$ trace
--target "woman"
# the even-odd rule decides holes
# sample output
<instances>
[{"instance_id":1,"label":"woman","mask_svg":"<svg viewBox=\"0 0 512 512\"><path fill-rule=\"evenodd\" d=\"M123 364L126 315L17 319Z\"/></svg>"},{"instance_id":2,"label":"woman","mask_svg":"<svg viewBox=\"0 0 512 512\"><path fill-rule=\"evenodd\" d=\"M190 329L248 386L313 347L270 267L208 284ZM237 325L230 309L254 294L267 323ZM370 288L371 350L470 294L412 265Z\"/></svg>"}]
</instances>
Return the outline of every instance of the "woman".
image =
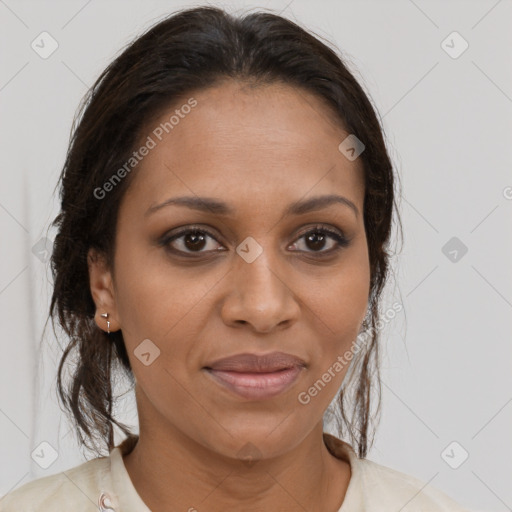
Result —
<instances>
[{"instance_id":1,"label":"woman","mask_svg":"<svg viewBox=\"0 0 512 512\"><path fill-rule=\"evenodd\" d=\"M464 510L446 495L416 479L365 459L370 437L372 384L379 390L377 322L381 293L387 279L395 179L376 114L359 84L332 50L294 23L266 12L235 19L216 7L188 9L163 20L130 45L101 75L90 92L72 139L61 178L62 201L52 262L54 289L49 316L58 321L70 338L59 367L59 396L72 415L81 443L101 455L72 470L31 482L7 495L0 503L1 511L100 510L123 512L183 510L194 511L456 511ZM138 437L115 418L113 386L122 371L134 383L139 421ZM323 416L332 400L337 399L340 438L323 432ZM78 356L68 385L65 372L73 353ZM119 446L114 443L114 425L127 437Z\"/></svg>"}]
</instances>

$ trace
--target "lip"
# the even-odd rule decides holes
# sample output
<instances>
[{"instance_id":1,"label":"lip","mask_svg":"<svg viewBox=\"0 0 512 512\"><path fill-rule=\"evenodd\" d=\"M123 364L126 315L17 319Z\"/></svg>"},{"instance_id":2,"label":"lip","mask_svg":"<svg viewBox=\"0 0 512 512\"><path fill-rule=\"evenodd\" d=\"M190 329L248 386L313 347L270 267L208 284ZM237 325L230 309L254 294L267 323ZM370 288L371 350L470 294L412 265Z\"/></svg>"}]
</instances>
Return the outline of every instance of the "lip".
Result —
<instances>
[{"instance_id":1,"label":"lip","mask_svg":"<svg viewBox=\"0 0 512 512\"><path fill-rule=\"evenodd\" d=\"M254 400L260 400L272 398L282 393L292 386L297 379L302 370L298 365L293 367L274 372L244 373L240 372L206 369L216 382L240 396L247 399Z\"/></svg>"},{"instance_id":2,"label":"lip","mask_svg":"<svg viewBox=\"0 0 512 512\"><path fill-rule=\"evenodd\" d=\"M288 390L298 378L303 369L307 367L306 363L301 359L295 356L281 352L274 352L268 354L260 355L245 353L217 360L207 365L203 368L216 382L241 397L253 400L270 399Z\"/></svg>"},{"instance_id":3,"label":"lip","mask_svg":"<svg viewBox=\"0 0 512 512\"><path fill-rule=\"evenodd\" d=\"M242 353L216 360L204 366L206 369L219 370L225 371L253 373L274 372L296 366L306 367L305 361L298 357L284 352L274 352L260 355L250 353Z\"/></svg>"}]
</instances>

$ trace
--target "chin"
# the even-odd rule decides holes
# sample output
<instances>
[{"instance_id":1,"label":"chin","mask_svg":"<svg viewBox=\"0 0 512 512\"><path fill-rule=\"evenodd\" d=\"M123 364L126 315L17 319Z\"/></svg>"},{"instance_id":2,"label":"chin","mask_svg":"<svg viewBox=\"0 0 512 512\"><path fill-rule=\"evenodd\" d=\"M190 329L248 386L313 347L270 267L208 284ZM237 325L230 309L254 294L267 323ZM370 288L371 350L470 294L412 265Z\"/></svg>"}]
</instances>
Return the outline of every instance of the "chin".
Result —
<instances>
[{"instance_id":1,"label":"chin","mask_svg":"<svg viewBox=\"0 0 512 512\"><path fill-rule=\"evenodd\" d=\"M244 425L237 424L235 429L230 428L222 429L221 438L215 438L209 437L208 441L208 445L221 455L226 457L244 460L250 460L267 459L279 456L291 450L303 440L307 435L307 431L303 432L296 429L296 424L291 432L289 423L286 427L287 420L274 418L274 421L264 422L259 422L256 428L254 421L250 424Z\"/></svg>"}]
</instances>

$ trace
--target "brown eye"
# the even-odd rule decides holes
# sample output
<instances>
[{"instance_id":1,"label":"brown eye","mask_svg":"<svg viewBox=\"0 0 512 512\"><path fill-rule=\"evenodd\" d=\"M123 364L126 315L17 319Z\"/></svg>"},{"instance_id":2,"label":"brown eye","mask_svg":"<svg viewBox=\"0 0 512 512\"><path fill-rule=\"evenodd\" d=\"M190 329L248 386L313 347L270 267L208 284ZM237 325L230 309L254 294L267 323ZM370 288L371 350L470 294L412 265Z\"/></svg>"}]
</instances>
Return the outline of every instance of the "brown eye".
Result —
<instances>
[{"instance_id":1,"label":"brown eye","mask_svg":"<svg viewBox=\"0 0 512 512\"><path fill-rule=\"evenodd\" d=\"M349 240L344 236L336 231L321 226L310 230L300 236L297 240L305 239L303 245L307 249L298 249L305 252L329 253L349 245ZM292 245L297 247L300 243L296 242ZM328 249L324 250L327 245Z\"/></svg>"},{"instance_id":2,"label":"brown eye","mask_svg":"<svg viewBox=\"0 0 512 512\"><path fill-rule=\"evenodd\" d=\"M172 253L184 255L205 254L225 250L222 245L218 243L214 235L204 228L188 228L174 234L165 236L159 243ZM303 233L292 245L293 249L302 252L321 255L333 253L340 249L349 245L349 240L340 232L322 226L318 226Z\"/></svg>"},{"instance_id":3,"label":"brown eye","mask_svg":"<svg viewBox=\"0 0 512 512\"><path fill-rule=\"evenodd\" d=\"M216 244L209 241L210 239L215 240L214 235L203 229L187 229L173 235L165 237L160 244L167 247L174 252L189 253L199 253L220 250L216 247L221 244Z\"/></svg>"},{"instance_id":4,"label":"brown eye","mask_svg":"<svg viewBox=\"0 0 512 512\"><path fill-rule=\"evenodd\" d=\"M315 232L306 235L305 242L307 247L315 251L323 249L326 244L328 237L323 233Z\"/></svg>"},{"instance_id":5,"label":"brown eye","mask_svg":"<svg viewBox=\"0 0 512 512\"><path fill-rule=\"evenodd\" d=\"M205 242L206 238L204 234L200 232L195 231L187 234L183 236L183 243L185 247L189 250L195 251L203 249L206 244Z\"/></svg>"}]
</instances>

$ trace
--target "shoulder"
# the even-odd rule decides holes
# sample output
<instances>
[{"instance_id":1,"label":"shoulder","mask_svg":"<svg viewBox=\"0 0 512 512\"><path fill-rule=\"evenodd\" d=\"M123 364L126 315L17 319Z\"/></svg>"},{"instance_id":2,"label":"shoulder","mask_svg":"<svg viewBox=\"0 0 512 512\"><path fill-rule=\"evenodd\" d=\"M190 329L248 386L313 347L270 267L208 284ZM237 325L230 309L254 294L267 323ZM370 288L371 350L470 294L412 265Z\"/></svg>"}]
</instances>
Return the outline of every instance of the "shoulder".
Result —
<instances>
[{"instance_id":1,"label":"shoulder","mask_svg":"<svg viewBox=\"0 0 512 512\"><path fill-rule=\"evenodd\" d=\"M367 459L358 459L358 464L360 469L364 491L371 503L370 508L374 506L377 511L381 504L385 503L403 512L469 512L443 492L424 481L413 476L382 465Z\"/></svg>"},{"instance_id":2,"label":"shoulder","mask_svg":"<svg viewBox=\"0 0 512 512\"><path fill-rule=\"evenodd\" d=\"M0 512L30 512L34 511L41 512L61 510L71 510L78 512L96 510L98 506L98 499L101 491L108 483L110 468L110 457L101 457L89 461L57 474L37 479L24 485L0 498Z\"/></svg>"},{"instance_id":3,"label":"shoulder","mask_svg":"<svg viewBox=\"0 0 512 512\"><path fill-rule=\"evenodd\" d=\"M399 510L403 512L469 512L443 492L418 478L377 463L365 458L359 458L352 446L332 435L324 433L325 441L332 454L349 462L351 467L351 478L345 499L352 506L366 512L395 512ZM342 506L341 512L345 512ZM349 506L346 510L352 510Z\"/></svg>"}]
</instances>

